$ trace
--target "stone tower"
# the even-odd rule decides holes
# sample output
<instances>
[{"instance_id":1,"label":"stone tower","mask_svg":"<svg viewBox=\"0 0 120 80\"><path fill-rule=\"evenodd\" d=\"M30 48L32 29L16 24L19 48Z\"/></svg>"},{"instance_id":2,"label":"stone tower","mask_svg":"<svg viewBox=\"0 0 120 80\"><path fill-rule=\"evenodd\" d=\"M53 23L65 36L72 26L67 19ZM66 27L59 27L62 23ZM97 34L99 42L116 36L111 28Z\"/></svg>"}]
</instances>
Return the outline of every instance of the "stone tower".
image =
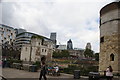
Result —
<instances>
[{"instance_id":1,"label":"stone tower","mask_svg":"<svg viewBox=\"0 0 120 80\"><path fill-rule=\"evenodd\" d=\"M100 54L99 58L100 56L99 65L99 71L101 72L105 71L108 66L111 65L113 69L113 72L116 73L120 73L120 2L115 2L111 3L102 8L100 12Z\"/></svg>"}]
</instances>

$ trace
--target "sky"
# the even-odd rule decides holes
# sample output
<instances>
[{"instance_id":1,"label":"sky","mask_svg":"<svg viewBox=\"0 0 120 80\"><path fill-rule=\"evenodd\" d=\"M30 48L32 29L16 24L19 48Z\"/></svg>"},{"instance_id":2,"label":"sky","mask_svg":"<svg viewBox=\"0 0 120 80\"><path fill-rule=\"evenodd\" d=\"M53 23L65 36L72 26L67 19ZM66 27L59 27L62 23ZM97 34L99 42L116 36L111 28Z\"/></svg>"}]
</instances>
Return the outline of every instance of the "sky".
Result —
<instances>
[{"instance_id":1,"label":"sky","mask_svg":"<svg viewBox=\"0 0 120 80\"><path fill-rule=\"evenodd\" d=\"M99 17L100 17L99 13L101 8L110 3L114 1L115 0L0 0L1 1L0 6L0 13L1 11L0 18L0 23L3 24L8 25L15 28L21 28L25 29L29 32L31 32L48 37L49 39L51 31L52 32L56 32L57 34L57 44L64 44L66 45L68 40L71 39L73 43L73 47L76 48L80 48L84 49L87 43L90 42L92 46L92 50L96 52L99 52L99 39L100 35L99 26Z\"/></svg>"}]
</instances>

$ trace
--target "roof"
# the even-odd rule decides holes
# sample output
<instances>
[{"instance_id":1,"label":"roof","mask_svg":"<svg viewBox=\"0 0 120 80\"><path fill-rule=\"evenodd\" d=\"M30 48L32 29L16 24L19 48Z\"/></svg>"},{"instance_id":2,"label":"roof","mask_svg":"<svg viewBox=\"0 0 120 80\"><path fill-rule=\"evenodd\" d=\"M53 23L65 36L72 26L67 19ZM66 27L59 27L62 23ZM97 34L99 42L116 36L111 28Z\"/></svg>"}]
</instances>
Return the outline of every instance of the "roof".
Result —
<instances>
[{"instance_id":1,"label":"roof","mask_svg":"<svg viewBox=\"0 0 120 80\"><path fill-rule=\"evenodd\" d=\"M25 32L21 33L15 36L17 36L17 37L21 35L26 33L31 34L32 34L34 35L30 38L42 38L47 39L52 41L52 40L44 36L39 35L31 32Z\"/></svg>"},{"instance_id":2,"label":"roof","mask_svg":"<svg viewBox=\"0 0 120 80\"><path fill-rule=\"evenodd\" d=\"M7 25L1 24L0 24L2 27L11 28L9 29L14 29L14 28Z\"/></svg>"},{"instance_id":3,"label":"roof","mask_svg":"<svg viewBox=\"0 0 120 80\"><path fill-rule=\"evenodd\" d=\"M72 43L71 38L68 42L68 43Z\"/></svg>"},{"instance_id":4,"label":"roof","mask_svg":"<svg viewBox=\"0 0 120 80\"><path fill-rule=\"evenodd\" d=\"M109 4L108 4L105 6L100 10L100 14L101 16L106 13L112 10L114 10L120 8L120 2L113 2Z\"/></svg>"}]
</instances>

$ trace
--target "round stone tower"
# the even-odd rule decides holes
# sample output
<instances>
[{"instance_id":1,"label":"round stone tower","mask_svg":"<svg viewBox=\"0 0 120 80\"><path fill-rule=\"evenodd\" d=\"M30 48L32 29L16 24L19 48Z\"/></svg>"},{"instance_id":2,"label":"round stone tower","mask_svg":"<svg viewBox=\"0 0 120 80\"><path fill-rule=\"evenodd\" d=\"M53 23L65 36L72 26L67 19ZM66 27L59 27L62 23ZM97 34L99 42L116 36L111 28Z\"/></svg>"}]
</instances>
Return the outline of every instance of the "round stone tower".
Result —
<instances>
[{"instance_id":1,"label":"round stone tower","mask_svg":"<svg viewBox=\"0 0 120 80\"><path fill-rule=\"evenodd\" d=\"M102 8L100 12L100 53L99 58L100 56L99 65L99 70L100 72L104 72L109 65L111 65L113 69L113 72L116 73L120 73L120 2L115 2L111 3Z\"/></svg>"}]
</instances>

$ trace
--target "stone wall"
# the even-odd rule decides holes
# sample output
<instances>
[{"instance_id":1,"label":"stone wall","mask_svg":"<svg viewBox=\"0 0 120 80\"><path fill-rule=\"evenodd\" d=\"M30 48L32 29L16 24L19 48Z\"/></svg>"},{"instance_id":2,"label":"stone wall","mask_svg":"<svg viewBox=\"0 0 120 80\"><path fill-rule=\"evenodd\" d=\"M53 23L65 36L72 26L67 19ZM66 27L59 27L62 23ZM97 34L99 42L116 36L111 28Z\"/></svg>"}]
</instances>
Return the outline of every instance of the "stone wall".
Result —
<instances>
[{"instance_id":1,"label":"stone wall","mask_svg":"<svg viewBox=\"0 0 120 80\"><path fill-rule=\"evenodd\" d=\"M100 43L100 53L99 60L100 58L99 63L99 71L102 72L100 71L105 71L108 66L111 65L113 69L114 72L116 73L120 73L120 9L118 3L112 3L110 4L109 4L103 8L102 7L101 13L101 17L100 15L101 20L100 27L100 38L103 37L103 42ZM114 61L112 61L110 55L113 54L114 56ZM110 11L103 12L108 9ZM113 5L114 9L111 8Z\"/></svg>"},{"instance_id":2,"label":"stone wall","mask_svg":"<svg viewBox=\"0 0 120 80\"><path fill-rule=\"evenodd\" d=\"M118 19L118 10L114 9L116 10L109 11L111 12L105 14L101 16L101 20L100 31L100 37L104 36L105 35L112 35L113 33L117 33L118 31L118 23L119 21L115 19ZM112 22L112 20L113 20L113 21Z\"/></svg>"},{"instance_id":3,"label":"stone wall","mask_svg":"<svg viewBox=\"0 0 120 80\"><path fill-rule=\"evenodd\" d=\"M20 55L21 58L20 59L24 61L29 61L30 59L30 45L26 45L22 47L21 52L21 57Z\"/></svg>"},{"instance_id":4,"label":"stone wall","mask_svg":"<svg viewBox=\"0 0 120 80\"><path fill-rule=\"evenodd\" d=\"M118 46L118 35L112 35L110 36L104 36L104 40L105 40L102 44L101 42L100 49L100 54L99 67L99 71L103 71L107 69L106 68L110 65L111 65L114 71L114 72L118 72L119 70L119 66L120 62L118 62L119 60L118 59L120 58L118 50L119 49ZM114 54L114 61L110 61L110 55L113 54Z\"/></svg>"},{"instance_id":5,"label":"stone wall","mask_svg":"<svg viewBox=\"0 0 120 80\"><path fill-rule=\"evenodd\" d=\"M27 62L31 61L32 62L41 61L41 56L43 56L43 55L47 57L47 61L50 61L52 59L53 47L53 43L49 41L44 41L44 42L43 46L42 44L41 41L42 43L41 39L32 39L31 43L32 41L32 44L27 44L22 47L21 56L21 60L25 61L29 61ZM30 56L31 54L31 58Z\"/></svg>"}]
</instances>

